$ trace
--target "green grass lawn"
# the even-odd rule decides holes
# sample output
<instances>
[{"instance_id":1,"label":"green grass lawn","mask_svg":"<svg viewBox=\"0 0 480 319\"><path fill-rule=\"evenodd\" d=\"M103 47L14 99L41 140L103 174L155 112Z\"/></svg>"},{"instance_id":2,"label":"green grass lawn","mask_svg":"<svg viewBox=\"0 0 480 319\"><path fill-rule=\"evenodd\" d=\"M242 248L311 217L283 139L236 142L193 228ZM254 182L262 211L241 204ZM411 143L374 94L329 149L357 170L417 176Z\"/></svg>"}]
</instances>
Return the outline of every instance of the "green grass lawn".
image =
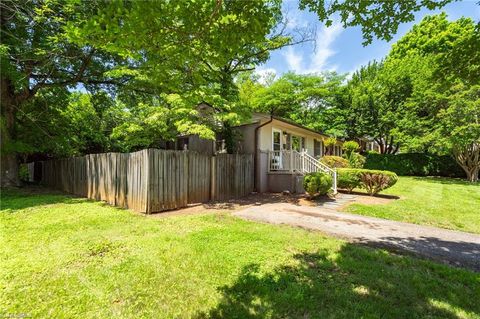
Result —
<instances>
[{"instance_id":1,"label":"green grass lawn","mask_svg":"<svg viewBox=\"0 0 480 319\"><path fill-rule=\"evenodd\" d=\"M357 214L432 226L475 233L480 233L480 184L472 184L461 180L441 178L400 177L396 185L381 193L400 196L401 199L384 205L372 205L354 204L346 208L346 211Z\"/></svg>"},{"instance_id":2,"label":"green grass lawn","mask_svg":"<svg viewBox=\"0 0 480 319\"><path fill-rule=\"evenodd\" d=\"M10 191L2 193L0 219L0 317L23 314L35 318L332 318L480 318L480 274L407 256L395 255L384 250L367 248L300 229L248 222L223 213L159 218L144 216L91 201L59 195L36 194ZM408 180L401 180L399 188Z\"/></svg>"}]
</instances>

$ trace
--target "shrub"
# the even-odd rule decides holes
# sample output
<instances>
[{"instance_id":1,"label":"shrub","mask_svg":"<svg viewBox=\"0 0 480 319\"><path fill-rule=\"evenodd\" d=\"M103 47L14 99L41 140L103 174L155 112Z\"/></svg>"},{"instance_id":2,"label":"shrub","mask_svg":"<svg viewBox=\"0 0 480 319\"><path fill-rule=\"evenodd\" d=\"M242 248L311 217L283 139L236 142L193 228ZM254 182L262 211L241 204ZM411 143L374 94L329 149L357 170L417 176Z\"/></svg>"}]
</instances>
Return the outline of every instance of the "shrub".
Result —
<instances>
[{"instance_id":1,"label":"shrub","mask_svg":"<svg viewBox=\"0 0 480 319\"><path fill-rule=\"evenodd\" d=\"M348 156L350 154L358 151L360 147L359 148L359 144L355 141L348 141L344 143L343 142L342 148Z\"/></svg>"},{"instance_id":2,"label":"shrub","mask_svg":"<svg viewBox=\"0 0 480 319\"><path fill-rule=\"evenodd\" d=\"M366 160L366 158L358 153L352 152L353 153L346 154L345 158L346 158L349 164L349 167L356 168L363 168Z\"/></svg>"},{"instance_id":3,"label":"shrub","mask_svg":"<svg viewBox=\"0 0 480 319\"><path fill-rule=\"evenodd\" d=\"M381 154L367 153L366 162L363 168L371 169L386 170L394 172L399 175L404 176L435 176L456 177L465 178L465 173L452 157L446 155L442 156L422 153L405 153L396 155L390 154Z\"/></svg>"},{"instance_id":4,"label":"shrub","mask_svg":"<svg viewBox=\"0 0 480 319\"><path fill-rule=\"evenodd\" d=\"M326 173L320 172L311 173L304 176L303 186L306 192L312 197L320 195L326 195L333 186L333 181L331 175Z\"/></svg>"},{"instance_id":5,"label":"shrub","mask_svg":"<svg viewBox=\"0 0 480 319\"><path fill-rule=\"evenodd\" d=\"M29 181L29 171L26 165L25 164L21 164L19 168L18 174L21 181Z\"/></svg>"},{"instance_id":6,"label":"shrub","mask_svg":"<svg viewBox=\"0 0 480 319\"><path fill-rule=\"evenodd\" d=\"M379 192L392 186L397 182L398 178L396 174L392 172L388 171L372 170L365 170L361 169L359 173L360 183L361 181L361 187L365 189L369 195L374 195Z\"/></svg>"},{"instance_id":7,"label":"shrub","mask_svg":"<svg viewBox=\"0 0 480 319\"><path fill-rule=\"evenodd\" d=\"M359 187L361 183L360 178L360 172L361 170L353 168L341 168L337 170L337 187L343 189L345 189L350 193L354 188Z\"/></svg>"},{"instance_id":8,"label":"shrub","mask_svg":"<svg viewBox=\"0 0 480 319\"><path fill-rule=\"evenodd\" d=\"M349 163L348 160L338 156L323 156L320 161L324 164L330 167L335 168L344 168L349 167Z\"/></svg>"},{"instance_id":9,"label":"shrub","mask_svg":"<svg viewBox=\"0 0 480 319\"><path fill-rule=\"evenodd\" d=\"M377 194L379 192L392 186L397 182L398 178L396 174L388 171L372 170L353 168L342 168L337 170L337 184L338 188L345 189L350 192L355 188L358 187L364 188L368 194L373 195Z\"/></svg>"}]
</instances>

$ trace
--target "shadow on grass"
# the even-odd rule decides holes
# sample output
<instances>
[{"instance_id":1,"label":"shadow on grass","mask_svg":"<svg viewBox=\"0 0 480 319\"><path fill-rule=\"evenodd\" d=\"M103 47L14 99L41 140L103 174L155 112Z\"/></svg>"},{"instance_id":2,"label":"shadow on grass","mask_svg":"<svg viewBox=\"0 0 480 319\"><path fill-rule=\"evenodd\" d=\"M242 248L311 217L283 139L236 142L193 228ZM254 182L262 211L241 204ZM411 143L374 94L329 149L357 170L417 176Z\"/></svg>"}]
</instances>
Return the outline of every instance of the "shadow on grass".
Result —
<instances>
[{"instance_id":1,"label":"shadow on grass","mask_svg":"<svg viewBox=\"0 0 480 319\"><path fill-rule=\"evenodd\" d=\"M0 205L0 210L12 212L23 209L38 206L61 203L72 204L78 203L84 199L74 197L61 192L40 186L29 186L22 188L10 188L2 189L0 195L1 202Z\"/></svg>"},{"instance_id":2,"label":"shadow on grass","mask_svg":"<svg viewBox=\"0 0 480 319\"><path fill-rule=\"evenodd\" d=\"M460 185L476 187L480 187L480 183L472 183L466 180L467 179L456 178L436 177L431 176L433 177L413 177L413 179L427 182L444 184L455 185Z\"/></svg>"},{"instance_id":3,"label":"shadow on grass","mask_svg":"<svg viewBox=\"0 0 480 319\"><path fill-rule=\"evenodd\" d=\"M220 288L222 296L219 304L208 312L199 314L197 318L380 318L459 318L458 312L466 312L472 317L480 316L480 305L477 301L480 288L480 283L476 274L403 256L389 255L385 251L359 247L354 244L345 244L336 257L329 256L325 250L314 253L301 253L294 256L296 264L287 266L280 266L268 273L262 273L256 264L245 267L235 282L231 285Z\"/></svg>"},{"instance_id":4,"label":"shadow on grass","mask_svg":"<svg viewBox=\"0 0 480 319\"><path fill-rule=\"evenodd\" d=\"M374 195L369 195L366 191L362 190L355 190L351 192L347 192L349 191L343 189L339 189L338 192L342 194L350 195L354 195L367 196L380 198L396 200L396 199L400 199L400 196L387 194L383 194L379 193Z\"/></svg>"},{"instance_id":5,"label":"shadow on grass","mask_svg":"<svg viewBox=\"0 0 480 319\"><path fill-rule=\"evenodd\" d=\"M480 245L472 239L472 241L462 241L454 240L450 241L444 240L434 237L430 237L422 236L418 238L410 237L401 237L390 236L386 237L382 237L375 241L369 240L358 240L362 243L374 247L384 247L398 251L416 254L422 256L457 267L461 267L473 270L480 273ZM475 236L477 234L471 234Z\"/></svg>"}]
</instances>

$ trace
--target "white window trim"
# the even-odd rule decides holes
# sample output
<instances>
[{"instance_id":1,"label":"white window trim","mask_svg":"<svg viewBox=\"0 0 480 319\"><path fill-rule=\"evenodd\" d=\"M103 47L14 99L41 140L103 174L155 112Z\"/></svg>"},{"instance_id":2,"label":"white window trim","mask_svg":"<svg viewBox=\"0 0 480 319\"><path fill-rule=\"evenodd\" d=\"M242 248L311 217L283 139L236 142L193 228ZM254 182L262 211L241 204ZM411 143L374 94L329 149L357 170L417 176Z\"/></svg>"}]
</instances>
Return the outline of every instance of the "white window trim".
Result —
<instances>
[{"instance_id":1,"label":"white window trim","mask_svg":"<svg viewBox=\"0 0 480 319\"><path fill-rule=\"evenodd\" d=\"M279 132L280 134L280 151L284 150L283 149L282 137L282 133L283 133L281 129L279 129L272 127L272 131L271 138L272 136L271 150L274 151L274 134L275 132Z\"/></svg>"}]
</instances>

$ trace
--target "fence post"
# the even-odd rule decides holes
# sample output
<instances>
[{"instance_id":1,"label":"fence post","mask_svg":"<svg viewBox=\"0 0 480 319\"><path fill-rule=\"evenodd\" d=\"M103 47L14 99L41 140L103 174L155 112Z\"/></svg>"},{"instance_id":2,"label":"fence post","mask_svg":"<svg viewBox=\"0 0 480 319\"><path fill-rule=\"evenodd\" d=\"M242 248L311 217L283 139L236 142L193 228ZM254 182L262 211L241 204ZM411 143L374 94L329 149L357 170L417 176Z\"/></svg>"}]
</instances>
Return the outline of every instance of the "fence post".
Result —
<instances>
[{"instance_id":1,"label":"fence post","mask_svg":"<svg viewBox=\"0 0 480 319\"><path fill-rule=\"evenodd\" d=\"M210 200L214 200L216 195L215 193L216 183L216 158L214 154L211 158L211 172L210 177L211 181L210 186L211 186L210 191Z\"/></svg>"}]
</instances>

